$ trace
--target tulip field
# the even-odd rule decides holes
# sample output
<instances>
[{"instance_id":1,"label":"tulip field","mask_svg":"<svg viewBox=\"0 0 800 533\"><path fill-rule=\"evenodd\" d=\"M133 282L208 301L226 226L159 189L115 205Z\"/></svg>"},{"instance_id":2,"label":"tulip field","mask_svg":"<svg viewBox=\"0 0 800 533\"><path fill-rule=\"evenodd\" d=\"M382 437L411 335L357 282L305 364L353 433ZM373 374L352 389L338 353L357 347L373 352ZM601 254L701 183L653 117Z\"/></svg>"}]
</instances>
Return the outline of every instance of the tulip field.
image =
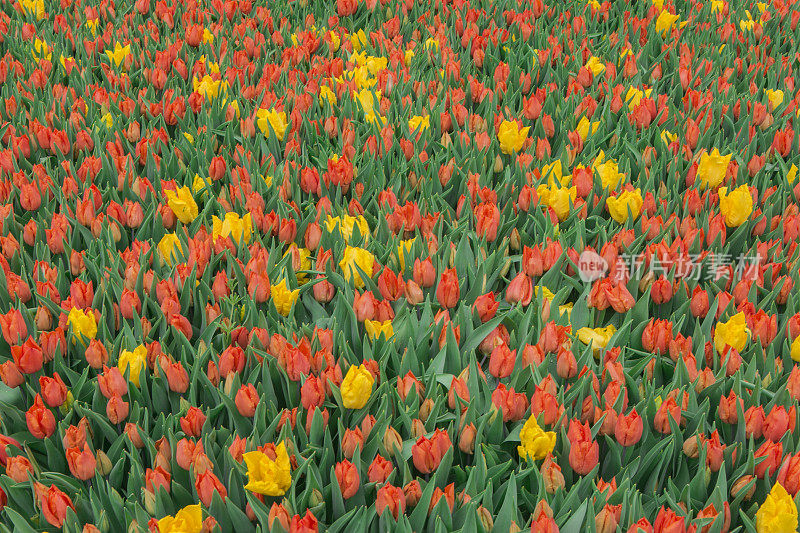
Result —
<instances>
[{"instance_id":1,"label":"tulip field","mask_svg":"<svg viewBox=\"0 0 800 533\"><path fill-rule=\"evenodd\" d=\"M796 533L800 500L800 85L800 0L686 0L0 0L0 533L45 531L120 533L279 532Z\"/></svg>"}]
</instances>

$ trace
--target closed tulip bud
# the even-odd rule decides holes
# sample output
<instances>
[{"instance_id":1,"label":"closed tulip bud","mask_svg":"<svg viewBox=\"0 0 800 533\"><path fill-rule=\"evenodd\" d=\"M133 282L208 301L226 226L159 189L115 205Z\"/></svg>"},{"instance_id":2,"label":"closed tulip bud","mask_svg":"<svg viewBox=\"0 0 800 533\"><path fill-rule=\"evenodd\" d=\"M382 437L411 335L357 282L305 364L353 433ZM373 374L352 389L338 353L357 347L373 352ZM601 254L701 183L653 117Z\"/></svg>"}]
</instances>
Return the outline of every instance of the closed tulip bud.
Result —
<instances>
[{"instance_id":1,"label":"closed tulip bud","mask_svg":"<svg viewBox=\"0 0 800 533\"><path fill-rule=\"evenodd\" d=\"M279 526L285 531L289 532L291 519L288 512L284 506L275 502L273 502L268 515L268 525L270 530L276 530L275 523L277 521Z\"/></svg>"},{"instance_id":2,"label":"closed tulip bud","mask_svg":"<svg viewBox=\"0 0 800 533\"><path fill-rule=\"evenodd\" d=\"M412 438L418 439L423 436L426 432L425 427L421 420L415 418L412 420L411 431Z\"/></svg>"},{"instance_id":3,"label":"closed tulip bud","mask_svg":"<svg viewBox=\"0 0 800 533\"><path fill-rule=\"evenodd\" d=\"M734 482L731 487L730 494L732 499L735 499L743 495L744 501L749 501L753 496L756 489L754 476L748 474L741 477Z\"/></svg>"},{"instance_id":4,"label":"closed tulip bud","mask_svg":"<svg viewBox=\"0 0 800 533\"><path fill-rule=\"evenodd\" d=\"M432 399L428 398L423 401L420 406L419 411L419 419L426 422L431 413L433 408L436 405Z\"/></svg>"},{"instance_id":5,"label":"closed tulip bud","mask_svg":"<svg viewBox=\"0 0 800 533\"><path fill-rule=\"evenodd\" d=\"M460 297L460 290L458 278L455 269L451 268L444 271L441 276L436 292L437 300L442 307L446 309L452 308L456 306Z\"/></svg>"},{"instance_id":6,"label":"closed tulip bud","mask_svg":"<svg viewBox=\"0 0 800 533\"><path fill-rule=\"evenodd\" d=\"M511 351L505 343L503 343L493 349L490 357L489 366L489 372L494 376L500 379L510 376L514 368L516 361L516 350Z\"/></svg>"},{"instance_id":7,"label":"closed tulip bud","mask_svg":"<svg viewBox=\"0 0 800 533\"><path fill-rule=\"evenodd\" d=\"M565 486L565 480L560 467L553 461L552 454L548 454L548 455L543 462L540 470L543 480L545 490L549 494L555 494L559 488L563 489Z\"/></svg>"},{"instance_id":8,"label":"closed tulip bud","mask_svg":"<svg viewBox=\"0 0 800 533\"><path fill-rule=\"evenodd\" d=\"M738 416L737 405L740 405L743 409L743 400L737 396L732 389L728 396L721 396L718 408L718 415L721 421L730 424L738 424Z\"/></svg>"},{"instance_id":9,"label":"closed tulip bud","mask_svg":"<svg viewBox=\"0 0 800 533\"><path fill-rule=\"evenodd\" d=\"M755 473L758 478L762 479L767 475L773 476L778 471L783 455L783 446L781 442L775 442L767 440L753 453L757 463L755 469ZM759 458L764 460L759 462Z\"/></svg>"},{"instance_id":10,"label":"closed tulip bud","mask_svg":"<svg viewBox=\"0 0 800 533\"><path fill-rule=\"evenodd\" d=\"M461 451L466 454L472 454L474 451L476 435L476 426L472 423L468 423L461 431L458 446Z\"/></svg>"},{"instance_id":11,"label":"closed tulip bud","mask_svg":"<svg viewBox=\"0 0 800 533\"><path fill-rule=\"evenodd\" d=\"M390 425L386 430L383 440L383 445L389 457L394 457L395 453L399 453L402 449L403 443L402 439L397 431Z\"/></svg>"},{"instance_id":12,"label":"closed tulip bud","mask_svg":"<svg viewBox=\"0 0 800 533\"><path fill-rule=\"evenodd\" d=\"M780 441L787 432L793 433L796 421L795 407L793 406L788 410L782 406L775 405L767 415L764 420L763 427L763 436L768 439L774 441Z\"/></svg>"},{"instance_id":13,"label":"closed tulip bud","mask_svg":"<svg viewBox=\"0 0 800 533\"><path fill-rule=\"evenodd\" d=\"M621 511L621 507L606 504L595 517L595 528L597 533L613 533L617 531L617 529L620 517L618 511Z\"/></svg>"},{"instance_id":14,"label":"closed tulip bud","mask_svg":"<svg viewBox=\"0 0 800 533\"><path fill-rule=\"evenodd\" d=\"M108 476L112 470L113 466L110 459L102 450L98 450L96 454L96 471L99 475L104 476Z\"/></svg>"},{"instance_id":15,"label":"closed tulip bud","mask_svg":"<svg viewBox=\"0 0 800 533\"><path fill-rule=\"evenodd\" d=\"M192 406L188 410L185 416L180 418L180 426L184 433L190 436L199 437L207 417L201 410L196 407Z\"/></svg>"},{"instance_id":16,"label":"closed tulip bud","mask_svg":"<svg viewBox=\"0 0 800 533\"><path fill-rule=\"evenodd\" d=\"M125 428L125 433L127 437L134 447L141 450L144 446L144 441L143 441L139 431L139 427L135 424L131 423L126 423Z\"/></svg>"},{"instance_id":17,"label":"closed tulip bud","mask_svg":"<svg viewBox=\"0 0 800 533\"><path fill-rule=\"evenodd\" d=\"M19 346L11 346L11 355L19 371L25 374L31 374L39 371L42 367L44 360L44 355L41 347L29 336L25 343Z\"/></svg>"},{"instance_id":18,"label":"closed tulip bud","mask_svg":"<svg viewBox=\"0 0 800 533\"><path fill-rule=\"evenodd\" d=\"M617 418L615 430L615 437L622 446L631 446L639 442L641 438L643 430L643 421L634 408L628 415L624 415L620 414Z\"/></svg>"},{"instance_id":19,"label":"closed tulip bud","mask_svg":"<svg viewBox=\"0 0 800 533\"><path fill-rule=\"evenodd\" d=\"M684 442L682 448L685 455L690 458L695 459L699 457L700 443L700 436L694 435L687 438Z\"/></svg>"}]
</instances>

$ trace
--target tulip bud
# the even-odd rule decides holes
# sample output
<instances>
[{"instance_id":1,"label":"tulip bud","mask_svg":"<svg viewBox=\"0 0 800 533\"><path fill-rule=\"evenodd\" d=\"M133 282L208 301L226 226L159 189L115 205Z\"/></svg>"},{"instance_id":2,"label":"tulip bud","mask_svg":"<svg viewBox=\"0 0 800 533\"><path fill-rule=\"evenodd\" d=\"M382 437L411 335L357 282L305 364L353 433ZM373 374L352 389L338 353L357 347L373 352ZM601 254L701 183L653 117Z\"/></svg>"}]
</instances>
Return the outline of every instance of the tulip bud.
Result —
<instances>
[{"instance_id":1,"label":"tulip bud","mask_svg":"<svg viewBox=\"0 0 800 533\"><path fill-rule=\"evenodd\" d=\"M395 453L399 453L402 449L403 443L402 439L397 431L390 425L386 430L383 440L383 445L389 457L394 457Z\"/></svg>"},{"instance_id":2,"label":"tulip bud","mask_svg":"<svg viewBox=\"0 0 800 533\"><path fill-rule=\"evenodd\" d=\"M683 452L686 456L690 458L695 459L699 456L700 438L697 434L689 437L684 441L683 446Z\"/></svg>"},{"instance_id":3,"label":"tulip bud","mask_svg":"<svg viewBox=\"0 0 800 533\"><path fill-rule=\"evenodd\" d=\"M428 398L421 403L419 410L419 419L426 422L435 404L432 399Z\"/></svg>"},{"instance_id":4,"label":"tulip bud","mask_svg":"<svg viewBox=\"0 0 800 533\"><path fill-rule=\"evenodd\" d=\"M109 458L102 450L98 450L96 454L96 470L98 474L104 477L110 474L113 466Z\"/></svg>"},{"instance_id":5,"label":"tulip bud","mask_svg":"<svg viewBox=\"0 0 800 533\"><path fill-rule=\"evenodd\" d=\"M472 423L470 423L462 429L459 439L459 449L466 454L472 454L474 451L476 435L476 426Z\"/></svg>"},{"instance_id":6,"label":"tulip bud","mask_svg":"<svg viewBox=\"0 0 800 533\"><path fill-rule=\"evenodd\" d=\"M744 494L743 500L749 501L755 493L756 487L754 482L755 478L754 476L748 474L741 477L732 484L730 493L732 498L734 499ZM748 488L746 487L752 483L752 485Z\"/></svg>"}]
</instances>

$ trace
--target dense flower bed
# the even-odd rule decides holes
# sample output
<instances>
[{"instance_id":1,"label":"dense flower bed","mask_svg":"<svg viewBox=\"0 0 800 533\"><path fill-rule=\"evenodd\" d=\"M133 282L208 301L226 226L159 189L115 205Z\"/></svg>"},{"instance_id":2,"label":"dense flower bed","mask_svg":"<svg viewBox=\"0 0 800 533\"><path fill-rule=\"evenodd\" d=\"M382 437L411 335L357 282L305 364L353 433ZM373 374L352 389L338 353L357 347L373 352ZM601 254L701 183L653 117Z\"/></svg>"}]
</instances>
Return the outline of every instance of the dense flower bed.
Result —
<instances>
[{"instance_id":1,"label":"dense flower bed","mask_svg":"<svg viewBox=\"0 0 800 533\"><path fill-rule=\"evenodd\" d=\"M338 0L334 3L303 0L3 0L0 4L0 452L0 531L300 531L795 532L800 488L800 446L796 432L800 394L799 163L798 2L582 0Z\"/></svg>"}]
</instances>

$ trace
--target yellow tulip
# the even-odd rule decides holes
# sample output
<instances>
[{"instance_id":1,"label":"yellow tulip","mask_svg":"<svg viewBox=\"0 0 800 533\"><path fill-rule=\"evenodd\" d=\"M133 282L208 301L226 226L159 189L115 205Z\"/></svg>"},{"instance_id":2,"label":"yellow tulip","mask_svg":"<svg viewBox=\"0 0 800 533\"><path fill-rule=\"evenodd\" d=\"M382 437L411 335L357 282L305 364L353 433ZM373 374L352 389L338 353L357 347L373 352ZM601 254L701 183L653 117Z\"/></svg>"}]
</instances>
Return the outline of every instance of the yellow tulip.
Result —
<instances>
[{"instance_id":1,"label":"yellow tulip","mask_svg":"<svg viewBox=\"0 0 800 533\"><path fill-rule=\"evenodd\" d=\"M423 116L413 116L408 122L409 130L412 134L415 133L421 133L430 128L430 117L427 115Z\"/></svg>"},{"instance_id":2,"label":"yellow tulip","mask_svg":"<svg viewBox=\"0 0 800 533\"><path fill-rule=\"evenodd\" d=\"M350 36L352 47L355 52L360 52L362 48L366 46L368 41L364 31L360 29L355 33Z\"/></svg>"},{"instance_id":3,"label":"yellow tulip","mask_svg":"<svg viewBox=\"0 0 800 533\"><path fill-rule=\"evenodd\" d=\"M797 531L798 525L798 511L793 499L779 482L776 481L767 497L756 513L756 529L757 533L793 533Z\"/></svg>"},{"instance_id":4,"label":"yellow tulip","mask_svg":"<svg viewBox=\"0 0 800 533\"><path fill-rule=\"evenodd\" d=\"M268 455L260 451L253 451L243 454L243 458L247 467L248 482L244 488L255 493L275 497L283 496L291 485L291 464L284 441L275 447L276 457L273 461Z\"/></svg>"},{"instance_id":5,"label":"yellow tulip","mask_svg":"<svg viewBox=\"0 0 800 533\"><path fill-rule=\"evenodd\" d=\"M792 164L786 175L787 181L791 184L793 184L797 177L798 173L798 167L794 164Z\"/></svg>"},{"instance_id":6,"label":"yellow tulip","mask_svg":"<svg viewBox=\"0 0 800 533\"><path fill-rule=\"evenodd\" d=\"M766 95L770 105L770 109L773 111L782 104L784 98L784 94L782 90L776 90L766 89Z\"/></svg>"},{"instance_id":7,"label":"yellow tulip","mask_svg":"<svg viewBox=\"0 0 800 533\"><path fill-rule=\"evenodd\" d=\"M158 529L159 533L200 533L203 529L202 511L200 504L185 506L173 516L166 516L158 521Z\"/></svg>"},{"instance_id":8,"label":"yellow tulip","mask_svg":"<svg viewBox=\"0 0 800 533\"><path fill-rule=\"evenodd\" d=\"M271 285L271 296L274 304L279 313L284 316L288 316L293 304L294 304L298 297L299 293L299 289L289 290L285 278L280 283Z\"/></svg>"},{"instance_id":9,"label":"yellow tulip","mask_svg":"<svg viewBox=\"0 0 800 533\"><path fill-rule=\"evenodd\" d=\"M593 353L597 354L606 347L617 330L612 324L604 328L592 328L584 327L579 329L576 334L580 341L587 345L591 344L592 346Z\"/></svg>"},{"instance_id":10,"label":"yellow tulip","mask_svg":"<svg viewBox=\"0 0 800 533\"><path fill-rule=\"evenodd\" d=\"M210 75L204 75L202 79L198 80L197 78L193 78L193 90L206 98L210 102L214 100L222 94L227 93L228 83L220 80L214 80Z\"/></svg>"},{"instance_id":11,"label":"yellow tulip","mask_svg":"<svg viewBox=\"0 0 800 533\"><path fill-rule=\"evenodd\" d=\"M295 274L297 280L301 285L306 283L309 279L309 274L299 271L306 271L311 270L311 263L310 259L311 251L306 248L300 248L295 243L291 243L284 254L284 257L291 254L296 250L300 260L300 264L298 270Z\"/></svg>"},{"instance_id":12,"label":"yellow tulip","mask_svg":"<svg viewBox=\"0 0 800 533\"><path fill-rule=\"evenodd\" d=\"M212 218L213 225L212 232L213 241L220 237L224 238L231 237L235 243L245 243L249 242L252 231L252 223L251 216L249 212L241 218L238 213L232 212L227 212L223 221L214 215Z\"/></svg>"},{"instance_id":13,"label":"yellow tulip","mask_svg":"<svg viewBox=\"0 0 800 533\"><path fill-rule=\"evenodd\" d=\"M124 351L119 355L118 366L120 373L124 375L126 371L129 371L129 381L139 388L140 383L140 374L142 369L146 366L147 358L147 350L145 346L140 345L132 351Z\"/></svg>"},{"instance_id":14,"label":"yellow tulip","mask_svg":"<svg viewBox=\"0 0 800 533\"><path fill-rule=\"evenodd\" d=\"M800 362L800 335L791 343L790 353L791 359L797 362Z\"/></svg>"},{"instance_id":15,"label":"yellow tulip","mask_svg":"<svg viewBox=\"0 0 800 533\"><path fill-rule=\"evenodd\" d=\"M337 99L336 94L330 87L324 85L319 88L319 101L321 106L326 99L332 107L334 105L337 103Z\"/></svg>"},{"instance_id":16,"label":"yellow tulip","mask_svg":"<svg viewBox=\"0 0 800 533\"><path fill-rule=\"evenodd\" d=\"M641 190L637 188L633 191L626 190L616 196L607 197L606 204L610 214L613 219L621 224L625 223L628 219L630 214L634 220L640 215L643 204L643 198L641 194Z\"/></svg>"},{"instance_id":17,"label":"yellow tulip","mask_svg":"<svg viewBox=\"0 0 800 533\"><path fill-rule=\"evenodd\" d=\"M360 409L365 406L371 394L374 381L373 377L363 364L358 367L352 365L343 380L340 388L343 406L348 409Z\"/></svg>"},{"instance_id":18,"label":"yellow tulip","mask_svg":"<svg viewBox=\"0 0 800 533\"><path fill-rule=\"evenodd\" d=\"M339 265L342 270L347 281L353 280L355 287L359 288L363 287L365 283L356 267L360 268L368 276L372 275L374 263L374 256L367 250L362 248L347 246Z\"/></svg>"},{"instance_id":19,"label":"yellow tulip","mask_svg":"<svg viewBox=\"0 0 800 533\"><path fill-rule=\"evenodd\" d=\"M398 246L397 250L399 263L400 263L401 270L405 270L406 261L405 260L405 256L411 252L412 248L415 238L407 240L402 240Z\"/></svg>"},{"instance_id":20,"label":"yellow tulip","mask_svg":"<svg viewBox=\"0 0 800 533\"><path fill-rule=\"evenodd\" d=\"M276 136L279 141L283 141L288 127L287 117L285 112L278 112L273 109L269 110L263 109L258 109L256 113L256 121L258 126L266 137L269 138L270 134L270 127L274 131Z\"/></svg>"},{"instance_id":21,"label":"yellow tulip","mask_svg":"<svg viewBox=\"0 0 800 533\"><path fill-rule=\"evenodd\" d=\"M744 349L748 340L748 335L749 331L746 325L746 320L743 312L739 312L726 322L721 322L717 323L714 335L714 344L718 353L722 354L726 346L730 346L739 352Z\"/></svg>"},{"instance_id":22,"label":"yellow tulip","mask_svg":"<svg viewBox=\"0 0 800 533\"><path fill-rule=\"evenodd\" d=\"M392 321L388 320L383 322L370 320L366 320L364 324L366 331L370 338L377 339L383 334L387 340L393 336L393 330Z\"/></svg>"},{"instance_id":23,"label":"yellow tulip","mask_svg":"<svg viewBox=\"0 0 800 533\"><path fill-rule=\"evenodd\" d=\"M498 133L498 138L500 143L501 151L506 154L511 155L522 150L523 145L527 139L527 135L530 128L526 127L520 128L518 122L504 120L501 124Z\"/></svg>"},{"instance_id":24,"label":"yellow tulip","mask_svg":"<svg viewBox=\"0 0 800 533\"><path fill-rule=\"evenodd\" d=\"M732 155L730 154L723 156L715 147L711 153L705 152L701 155L698 164L696 176L700 183L704 187L715 188L719 186L725 177Z\"/></svg>"},{"instance_id":25,"label":"yellow tulip","mask_svg":"<svg viewBox=\"0 0 800 533\"><path fill-rule=\"evenodd\" d=\"M680 20L680 16L672 14L667 11L661 11L656 21L656 31L660 33L665 36L668 31ZM678 23L680 28L684 27L688 22L688 21Z\"/></svg>"},{"instance_id":26,"label":"yellow tulip","mask_svg":"<svg viewBox=\"0 0 800 533\"><path fill-rule=\"evenodd\" d=\"M369 241L370 229L367 220L361 215L355 217L348 215L333 217L329 215L325 222L325 226L328 232L333 233L338 230L339 234L346 243L350 242L353 236L354 227L358 227L359 232L365 243Z\"/></svg>"},{"instance_id":27,"label":"yellow tulip","mask_svg":"<svg viewBox=\"0 0 800 533\"><path fill-rule=\"evenodd\" d=\"M584 66L591 71L592 75L596 77L603 73L604 73L606 67L602 60L596 57L591 56Z\"/></svg>"},{"instance_id":28,"label":"yellow tulip","mask_svg":"<svg viewBox=\"0 0 800 533\"><path fill-rule=\"evenodd\" d=\"M106 50L105 53L116 68L124 67L125 60L131 52L130 44L123 46L122 47L118 41L113 50Z\"/></svg>"},{"instance_id":29,"label":"yellow tulip","mask_svg":"<svg viewBox=\"0 0 800 533\"><path fill-rule=\"evenodd\" d=\"M591 122L584 116L579 121L576 127L576 130L583 142L585 142L590 134L595 134L599 126L599 121Z\"/></svg>"},{"instance_id":30,"label":"yellow tulip","mask_svg":"<svg viewBox=\"0 0 800 533\"><path fill-rule=\"evenodd\" d=\"M208 44L212 44L214 40L214 35L206 28L204 28L203 32L202 41L203 43Z\"/></svg>"},{"instance_id":31,"label":"yellow tulip","mask_svg":"<svg viewBox=\"0 0 800 533\"><path fill-rule=\"evenodd\" d=\"M165 193L168 201L168 205L178 219L184 224L190 224L198 215L198 207L194 199L191 190L185 186L179 188L175 191L169 190Z\"/></svg>"},{"instance_id":32,"label":"yellow tulip","mask_svg":"<svg viewBox=\"0 0 800 533\"><path fill-rule=\"evenodd\" d=\"M753 200L749 189L746 185L742 185L728 193L727 187L721 187L719 190L719 202L720 210L728 227L738 227L745 223L748 219L753 210Z\"/></svg>"},{"instance_id":33,"label":"yellow tulip","mask_svg":"<svg viewBox=\"0 0 800 533\"><path fill-rule=\"evenodd\" d=\"M168 266L172 266L178 259L181 254L182 256L182 250L180 241L178 237L175 233L169 233L164 235L157 245L161 260Z\"/></svg>"},{"instance_id":34,"label":"yellow tulip","mask_svg":"<svg viewBox=\"0 0 800 533\"><path fill-rule=\"evenodd\" d=\"M20 0L20 5L24 13L28 16L34 17L38 20L44 19L47 15L45 8L44 0Z\"/></svg>"},{"instance_id":35,"label":"yellow tulip","mask_svg":"<svg viewBox=\"0 0 800 533\"><path fill-rule=\"evenodd\" d=\"M518 447L518 452L521 458L531 461L544 459L547 455L553 451L556 441L556 433L551 431L546 433L538 424L534 415L530 415L520 432L520 437L521 443Z\"/></svg>"},{"instance_id":36,"label":"yellow tulip","mask_svg":"<svg viewBox=\"0 0 800 533\"><path fill-rule=\"evenodd\" d=\"M652 89L647 89L643 91L635 87L631 87L628 91L625 99L628 104L630 110L634 109L640 104L642 99L646 97L649 98L652 91Z\"/></svg>"},{"instance_id":37,"label":"yellow tulip","mask_svg":"<svg viewBox=\"0 0 800 533\"><path fill-rule=\"evenodd\" d=\"M616 189L625 178L625 174L619 172L617 160L611 159L606 160L603 152L601 151L593 163L591 168L601 177L601 184L604 189Z\"/></svg>"},{"instance_id":38,"label":"yellow tulip","mask_svg":"<svg viewBox=\"0 0 800 533\"><path fill-rule=\"evenodd\" d=\"M36 38L34 41L32 55L37 62L42 59L51 60L52 56L52 52L47 42Z\"/></svg>"},{"instance_id":39,"label":"yellow tulip","mask_svg":"<svg viewBox=\"0 0 800 533\"><path fill-rule=\"evenodd\" d=\"M84 344L83 338L90 339L95 339L97 332L97 325L94 314L90 311L86 312L80 309L73 307L70 311L68 317L68 324L72 327L73 337L73 342L79 341Z\"/></svg>"}]
</instances>

